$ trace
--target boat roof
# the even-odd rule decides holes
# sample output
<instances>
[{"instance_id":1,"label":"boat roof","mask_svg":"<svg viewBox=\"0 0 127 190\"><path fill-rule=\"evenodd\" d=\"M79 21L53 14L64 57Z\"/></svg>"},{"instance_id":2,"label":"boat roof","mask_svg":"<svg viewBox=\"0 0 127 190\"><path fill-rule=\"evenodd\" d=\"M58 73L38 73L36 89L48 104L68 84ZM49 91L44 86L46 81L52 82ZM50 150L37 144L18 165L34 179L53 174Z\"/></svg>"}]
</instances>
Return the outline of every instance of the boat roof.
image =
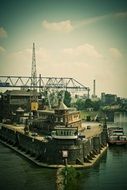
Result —
<instances>
[{"instance_id":1,"label":"boat roof","mask_svg":"<svg viewBox=\"0 0 127 190\"><path fill-rule=\"evenodd\" d=\"M108 130L123 130L123 127L109 127Z\"/></svg>"},{"instance_id":2,"label":"boat roof","mask_svg":"<svg viewBox=\"0 0 127 190\"><path fill-rule=\"evenodd\" d=\"M41 113L52 114L54 113L54 110L37 110L38 113Z\"/></svg>"},{"instance_id":3,"label":"boat roof","mask_svg":"<svg viewBox=\"0 0 127 190\"><path fill-rule=\"evenodd\" d=\"M65 130L63 129L68 130L77 130L79 128L75 127L69 127L61 126L57 126L53 128L56 129L60 129Z\"/></svg>"}]
</instances>

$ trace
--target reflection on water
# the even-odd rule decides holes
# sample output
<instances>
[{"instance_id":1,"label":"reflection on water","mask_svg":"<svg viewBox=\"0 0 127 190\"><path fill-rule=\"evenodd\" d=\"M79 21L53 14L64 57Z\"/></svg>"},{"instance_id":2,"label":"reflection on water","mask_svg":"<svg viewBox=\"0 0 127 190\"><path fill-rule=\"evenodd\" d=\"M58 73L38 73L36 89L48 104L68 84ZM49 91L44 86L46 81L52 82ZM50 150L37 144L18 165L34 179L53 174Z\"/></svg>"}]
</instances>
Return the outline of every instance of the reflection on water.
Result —
<instances>
[{"instance_id":1,"label":"reflection on water","mask_svg":"<svg viewBox=\"0 0 127 190\"><path fill-rule=\"evenodd\" d=\"M120 113L121 112L116 112L114 115L114 123L127 123L127 113L126 112Z\"/></svg>"}]
</instances>

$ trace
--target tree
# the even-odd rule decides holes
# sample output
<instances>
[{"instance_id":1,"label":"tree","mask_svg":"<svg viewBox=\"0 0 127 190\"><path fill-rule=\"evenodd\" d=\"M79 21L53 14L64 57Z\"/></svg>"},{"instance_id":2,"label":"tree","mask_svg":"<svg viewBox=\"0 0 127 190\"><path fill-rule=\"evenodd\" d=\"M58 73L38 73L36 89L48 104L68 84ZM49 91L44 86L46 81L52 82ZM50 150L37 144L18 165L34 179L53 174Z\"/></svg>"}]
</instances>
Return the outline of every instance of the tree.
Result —
<instances>
[{"instance_id":1,"label":"tree","mask_svg":"<svg viewBox=\"0 0 127 190\"><path fill-rule=\"evenodd\" d=\"M85 100L81 99L78 99L76 102L76 106L78 110L84 110L85 108Z\"/></svg>"},{"instance_id":2,"label":"tree","mask_svg":"<svg viewBox=\"0 0 127 190\"><path fill-rule=\"evenodd\" d=\"M70 107L71 103L71 96L70 92L61 90L62 91L58 92L57 97L59 100L63 100L64 104L68 107Z\"/></svg>"},{"instance_id":3,"label":"tree","mask_svg":"<svg viewBox=\"0 0 127 190\"><path fill-rule=\"evenodd\" d=\"M101 105L101 101L99 99L98 101L94 101L93 103L93 107L94 111L98 111L100 109Z\"/></svg>"},{"instance_id":4,"label":"tree","mask_svg":"<svg viewBox=\"0 0 127 190\"><path fill-rule=\"evenodd\" d=\"M70 92L66 91L65 90L64 98L64 102L66 106L70 107L71 103L71 96Z\"/></svg>"},{"instance_id":5,"label":"tree","mask_svg":"<svg viewBox=\"0 0 127 190\"><path fill-rule=\"evenodd\" d=\"M89 108L93 108L93 101L92 103L91 99L86 99L85 103L85 107L86 109Z\"/></svg>"}]
</instances>

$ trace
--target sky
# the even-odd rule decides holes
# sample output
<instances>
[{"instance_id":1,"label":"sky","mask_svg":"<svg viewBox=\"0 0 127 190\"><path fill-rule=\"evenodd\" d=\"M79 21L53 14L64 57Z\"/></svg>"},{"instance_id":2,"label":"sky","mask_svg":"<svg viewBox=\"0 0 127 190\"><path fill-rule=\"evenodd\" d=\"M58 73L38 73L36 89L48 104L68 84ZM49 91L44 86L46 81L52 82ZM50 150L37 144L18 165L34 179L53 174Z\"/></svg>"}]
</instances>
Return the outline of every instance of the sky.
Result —
<instances>
[{"instance_id":1,"label":"sky","mask_svg":"<svg viewBox=\"0 0 127 190\"><path fill-rule=\"evenodd\" d=\"M127 0L35 0L24 0L20 1L14 0L0 0L0 76L6 75L23 76L31 76L32 58L32 44L35 43L36 49L36 60L37 74L40 74L45 77L47 76L60 77L72 77L91 89L91 95L93 91L93 80L96 80L96 93L99 97L102 92L114 94L127 99Z\"/></svg>"}]
</instances>

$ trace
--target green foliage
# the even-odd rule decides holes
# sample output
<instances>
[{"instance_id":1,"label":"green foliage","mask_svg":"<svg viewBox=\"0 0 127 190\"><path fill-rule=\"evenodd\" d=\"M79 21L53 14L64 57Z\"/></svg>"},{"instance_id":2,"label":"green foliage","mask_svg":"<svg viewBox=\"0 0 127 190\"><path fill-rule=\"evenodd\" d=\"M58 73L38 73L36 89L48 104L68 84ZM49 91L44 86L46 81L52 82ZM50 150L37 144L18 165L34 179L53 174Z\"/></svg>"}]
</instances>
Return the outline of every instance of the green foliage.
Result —
<instances>
[{"instance_id":1,"label":"green foliage","mask_svg":"<svg viewBox=\"0 0 127 190\"><path fill-rule=\"evenodd\" d=\"M65 190L77 190L78 188L78 180L80 176L80 174L75 168L71 166L72 167L65 167L62 171L62 175L64 175L64 180L65 178L64 182L65 180Z\"/></svg>"},{"instance_id":2,"label":"green foliage","mask_svg":"<svg viewBox=\"0 0 127 190\"><path fill-rule=\"evenodd\" d=\"M61 90L58 94L58 99L60 99L61 100L64 95L64 100L63 98L64 104L68 107L70 107L71 103L71 96L70 92Z\"/></svg>"},{"instance_id":3,"label":"green foliage","mask_svg":"<svg viewBox=\"0 0 127 190\"><path fill-rule=\"evenodd\" d=\"M101 105L101 101L93 101L90 99L85 99L87 100L82 99L78 99L76 103L76 106L78 110L87 110L89 108L93 108L94 111L98 111L99 110Z\"/></svg>"},{"instance_id":4,"label":"green foliage","mask_svg":"<svg viewBox=\"0 0 127 190\"><path fill-rule=\"evenodd\" d=\"M68 107L70 107L71 103L71 96L70 92L66 91L65 90L64 101L65 105Z\"/></svg>"},{"instance_id":5,"label":"green foliage","mask_svg":"<svg viewBox=\"0 0 127 190\"><path fill-rule=\"evenodd\" d=\"M101 101L99 99L98 101L94 101L93 103L93 107L94 111L98 111L100 109L101 105Z\"/></svg>"},{"instance_id":6,"label":"green foliage","mask_svg":"<svg viewBox=\"0 0 127 190\"><path fill-rule=\"evenodd\" d=\"M76 103L76 106L78 110L85 110L85 100L82 99L78 99Z\"/></svg>"}]
</instances>

